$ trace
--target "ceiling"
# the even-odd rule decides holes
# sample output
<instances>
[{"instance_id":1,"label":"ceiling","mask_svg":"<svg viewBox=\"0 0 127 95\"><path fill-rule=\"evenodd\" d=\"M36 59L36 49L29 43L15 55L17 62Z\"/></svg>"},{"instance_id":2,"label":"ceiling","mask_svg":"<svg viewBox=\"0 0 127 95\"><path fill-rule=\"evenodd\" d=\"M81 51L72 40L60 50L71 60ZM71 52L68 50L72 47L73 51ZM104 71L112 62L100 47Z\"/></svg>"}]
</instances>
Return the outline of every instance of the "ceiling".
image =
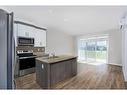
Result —
<instances>
[{"instance_id":1,"label":"ceiling","mask_svg":"<svg viewBox=\"0 0 127 95\"><path fill-rule=\"evenodd\" d=\"M13 11L15 15L15 18L18 18L26 20L34 23L42 27L47 27L47 29L54 28L52 29L57 29L60 31L58 32L63 32L67 33L71 35L79 35L89 33L97 32L101 32L112 29L118 29L119 27L119 23L120 19L122 16L127 10L127 6L3 6L0 8L3 8L9 11L9 12Z\"/></svg>"}]
</instances>

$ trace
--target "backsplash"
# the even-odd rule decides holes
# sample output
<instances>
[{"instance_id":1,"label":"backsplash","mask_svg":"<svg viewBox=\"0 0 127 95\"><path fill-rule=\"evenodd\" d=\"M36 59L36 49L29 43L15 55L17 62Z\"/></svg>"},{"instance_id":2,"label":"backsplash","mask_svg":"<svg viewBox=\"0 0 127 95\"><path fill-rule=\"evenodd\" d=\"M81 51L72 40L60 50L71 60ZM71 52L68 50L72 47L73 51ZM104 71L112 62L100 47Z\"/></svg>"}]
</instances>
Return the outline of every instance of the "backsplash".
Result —
<instances>
[{"instance_id":1,"label":"backsplash","mask_svg":"<svg viewBox=\"0 0 127 95\"><path fill-rule=\"evenodd\" d=\"M16 51L19 50L33 50L33 52L45 52L45 47L37 47L25 46L18 46L17 48L16 46Z\"/></svg>"}]
</instances>

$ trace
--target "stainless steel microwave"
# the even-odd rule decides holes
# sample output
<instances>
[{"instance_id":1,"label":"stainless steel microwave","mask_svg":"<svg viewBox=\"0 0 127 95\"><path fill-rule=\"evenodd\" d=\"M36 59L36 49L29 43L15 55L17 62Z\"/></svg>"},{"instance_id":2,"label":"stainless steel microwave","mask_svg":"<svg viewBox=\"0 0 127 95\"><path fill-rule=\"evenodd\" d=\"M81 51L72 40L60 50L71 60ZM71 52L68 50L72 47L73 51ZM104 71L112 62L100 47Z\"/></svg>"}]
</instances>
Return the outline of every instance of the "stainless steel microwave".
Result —
<instances>
[{"instance_id":1,"label":"stainless steel microwave","mask_svg":"<svg viewBox=\"0 0 127 95\"><path fill-rule=\"evenodd\" d=\"M34 38L21 37L18 37L18 46L34 46Z\"/></svg>"}]
</instances>

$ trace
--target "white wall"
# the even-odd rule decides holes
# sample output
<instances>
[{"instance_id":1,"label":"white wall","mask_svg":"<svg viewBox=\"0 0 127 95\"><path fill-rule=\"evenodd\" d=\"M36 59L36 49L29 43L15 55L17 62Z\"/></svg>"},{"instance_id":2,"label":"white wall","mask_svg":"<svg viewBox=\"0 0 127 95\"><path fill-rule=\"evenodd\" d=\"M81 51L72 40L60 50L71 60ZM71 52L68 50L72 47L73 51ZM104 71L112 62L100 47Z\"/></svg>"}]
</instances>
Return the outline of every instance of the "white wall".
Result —
<instances>
[{"instance_id":1,"label":"white wall","mask_svg":"<svg viewBox=\"0 0 127 95\"><path fill-rule=\"evenodd\" d=\"M81 36L76 36L75 39L75 47L77 44L78 39L82 38L86 38L100 36L108 35L109 37L108 42L109 40L109 45L108 52L109 50L108 55L108 64L120 65L121 67L122 63L122 34L119 30L115 29L114 30L112 29L113 30L109 30L102 32L101 32L90 34L85 34ZM75 49L75 55L79 54L77 52L77 46Z\"/></svg>"},{"instance_id":2,"label":"white wall","mask_svg":"<svg viewBox=\"0 0 127 95\"><path fill-rule=\"evenodd\" d=\"M109 58L108 56L109 60L109 63L119 65L123 66L122 65L122 33L118 30L113 30L115 31L110 31L109 34Z\"/></svg>"},{"instance_id":3,"label":"white wall","mask_svg":"<svg viewBox=\"0 0 127 95\"><path fill-rule=\"evenodd\" d=\"M125 81L127 81L127 57L126 59L127 54L126 51L127 53L126 47L127 49L127 40L126 35L127 37L127 32L125 31L121 31L122 33L122 63L123 69L122 67L124 76Z\"/></svg>"},{"instance_id":4,"label":"white wall","mask_svg":"<svg viewBox=\"0 0 127 95\"><path fill-rule=\"evenodd\" d=\"M74 42L73 37L67 34L61 32L60 33L58 29L50 28L48 28L47 33L47 44L46 51L47 53L51 53L55 52L56 55L61 55L65 54L69 55L73 55L74 51Z\"/></svg>"}]
</instances>

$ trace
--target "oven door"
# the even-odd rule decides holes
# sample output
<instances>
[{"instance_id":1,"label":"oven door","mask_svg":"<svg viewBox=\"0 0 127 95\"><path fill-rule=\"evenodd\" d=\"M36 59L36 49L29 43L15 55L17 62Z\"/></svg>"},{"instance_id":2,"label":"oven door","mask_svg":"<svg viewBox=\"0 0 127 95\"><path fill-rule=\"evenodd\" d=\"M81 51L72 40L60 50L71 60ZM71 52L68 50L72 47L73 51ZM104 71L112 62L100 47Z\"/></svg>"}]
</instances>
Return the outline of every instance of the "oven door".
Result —
<instances>
[{"instance_id":1,"label":"oven door","mask_svg":"<svg viewBox=\"0 0 127 95\"><path fill-rule=\"evenodd\" d=\"M35 72L35 58L27 58L25 59L19 59L19 76L25 75L28 74Z\"/></svg>"}]
</instances>

